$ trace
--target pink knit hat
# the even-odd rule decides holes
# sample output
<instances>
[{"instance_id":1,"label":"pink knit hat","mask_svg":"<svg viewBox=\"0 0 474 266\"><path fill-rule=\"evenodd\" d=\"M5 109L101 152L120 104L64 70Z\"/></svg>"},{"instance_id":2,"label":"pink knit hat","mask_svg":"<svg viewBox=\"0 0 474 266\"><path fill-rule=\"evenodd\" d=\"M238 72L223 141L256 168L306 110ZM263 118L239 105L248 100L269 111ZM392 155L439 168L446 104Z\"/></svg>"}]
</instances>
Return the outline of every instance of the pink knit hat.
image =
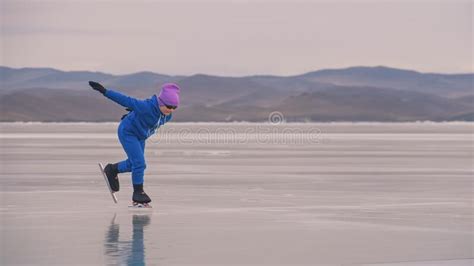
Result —
<instances>
[{"instance_id":1,"label":"pink knit hat","mask_svg":"<svg viewBox=\"0 0 474 266\"><path fill-rule=\"evenodd\" d=\"M160 93L158 97L160 106L167 105L172 106L176 106L176 108L179 104L179 99L180 89L178 85L173 83L167 83L162 86Z\"/></svg>"}]
</instances>

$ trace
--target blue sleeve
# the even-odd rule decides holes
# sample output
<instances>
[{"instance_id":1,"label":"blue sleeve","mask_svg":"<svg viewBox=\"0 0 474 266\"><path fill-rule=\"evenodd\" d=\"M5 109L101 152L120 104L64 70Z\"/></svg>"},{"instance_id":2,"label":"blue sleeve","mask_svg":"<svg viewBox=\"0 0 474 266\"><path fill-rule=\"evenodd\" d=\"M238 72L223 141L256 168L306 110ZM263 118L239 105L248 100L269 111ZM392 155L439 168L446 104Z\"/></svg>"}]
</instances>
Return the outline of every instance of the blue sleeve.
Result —
<instances>
[{"instance_id":1,"label":"blue sleeve","mask_svg":"<svg viewBox=\"0 0 474 266\"><path fill-rule=\"evenodd\" d=\"M141 109L146 108L146 101L144 100L139 100L109 89L106 90L105 96L115 102L125 107L127 107L135 111L139 111Z\"/></svg>"}]
</instances>

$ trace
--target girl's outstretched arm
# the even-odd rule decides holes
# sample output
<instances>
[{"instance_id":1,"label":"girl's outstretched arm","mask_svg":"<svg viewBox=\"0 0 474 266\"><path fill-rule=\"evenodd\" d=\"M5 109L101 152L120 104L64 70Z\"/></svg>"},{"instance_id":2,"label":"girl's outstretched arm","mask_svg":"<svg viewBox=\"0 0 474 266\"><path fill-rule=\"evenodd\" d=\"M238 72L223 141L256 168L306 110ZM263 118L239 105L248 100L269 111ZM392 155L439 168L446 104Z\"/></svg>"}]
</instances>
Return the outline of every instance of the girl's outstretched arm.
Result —
<instances>
[{"instance_id":1,"label":"girl's outstretched arm","mask_svg":"<svg viewBox=\"0 0 474 266\"><path fill-rule=\"evenodd\" d=\"M131 109L135 111L140 111L141 107L146 105L145 101L136 99L112 90L108 90L99 83L93 81L89 81L89 85L95 90L101 93L108 98L119 104L123 106Z\"/></svg>"}]
</instances>

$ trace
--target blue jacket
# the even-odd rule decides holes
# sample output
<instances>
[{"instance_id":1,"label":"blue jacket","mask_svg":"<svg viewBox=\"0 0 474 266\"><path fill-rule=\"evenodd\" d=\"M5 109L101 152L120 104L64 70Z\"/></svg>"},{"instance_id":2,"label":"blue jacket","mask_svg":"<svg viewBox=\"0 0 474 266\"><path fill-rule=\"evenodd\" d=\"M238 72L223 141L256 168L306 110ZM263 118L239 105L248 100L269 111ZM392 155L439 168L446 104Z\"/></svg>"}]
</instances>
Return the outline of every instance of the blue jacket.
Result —
<instances>
[{"instance_id":1,"label":"blue jacket","mask_svg":"<svg viewBox=\"0 0 474 266\"><path fill-rule=\"evenodd\" d=\"M105 96L117 103L132 110L122 121L121 124L122 128L135 135L140 139L145 139L154 134L159 127L172 119L172 114L166 116L160 111L157 97L154 94L151 98L143 100L139 100L109 89L107 89Z\"/></svg>"}]
</instances>

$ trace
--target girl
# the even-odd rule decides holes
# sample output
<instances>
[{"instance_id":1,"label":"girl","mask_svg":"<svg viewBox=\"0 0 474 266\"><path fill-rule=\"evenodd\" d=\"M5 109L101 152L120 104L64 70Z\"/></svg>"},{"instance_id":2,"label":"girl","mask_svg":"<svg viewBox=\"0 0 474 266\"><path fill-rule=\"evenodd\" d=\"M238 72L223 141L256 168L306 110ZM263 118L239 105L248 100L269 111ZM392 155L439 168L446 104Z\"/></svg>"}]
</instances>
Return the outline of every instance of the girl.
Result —
<instances>
[{"instance_id":1,"label":"girl","mask_svg":"<svg viewBox=\"0 0 474 266\"><path fill-rule=\"evenodd\" d=\"M147 138L154 134L157 129L172 119L172 114L179 104L179 97L180 89L177 84L170 83L163 85L158 96L154 95L150 99L140 100L122 94L113 90L104 88L101 84L93 81L89 81L89 85L94 89L113 101L127 108L130 112L122 118L118 128L118 136L121 144L128 158L126 160L113 164L108 163L104 169L111 189L113 193L119 191L119 186L118 173L132 172L132 181L134 190L132 200L134 205L143 204L147 205L151 200L148 195L144 192L143 186L144 180L144 173L146 166L144 154L145 148L145 142Z\"/></svg>"}]
</instances>

